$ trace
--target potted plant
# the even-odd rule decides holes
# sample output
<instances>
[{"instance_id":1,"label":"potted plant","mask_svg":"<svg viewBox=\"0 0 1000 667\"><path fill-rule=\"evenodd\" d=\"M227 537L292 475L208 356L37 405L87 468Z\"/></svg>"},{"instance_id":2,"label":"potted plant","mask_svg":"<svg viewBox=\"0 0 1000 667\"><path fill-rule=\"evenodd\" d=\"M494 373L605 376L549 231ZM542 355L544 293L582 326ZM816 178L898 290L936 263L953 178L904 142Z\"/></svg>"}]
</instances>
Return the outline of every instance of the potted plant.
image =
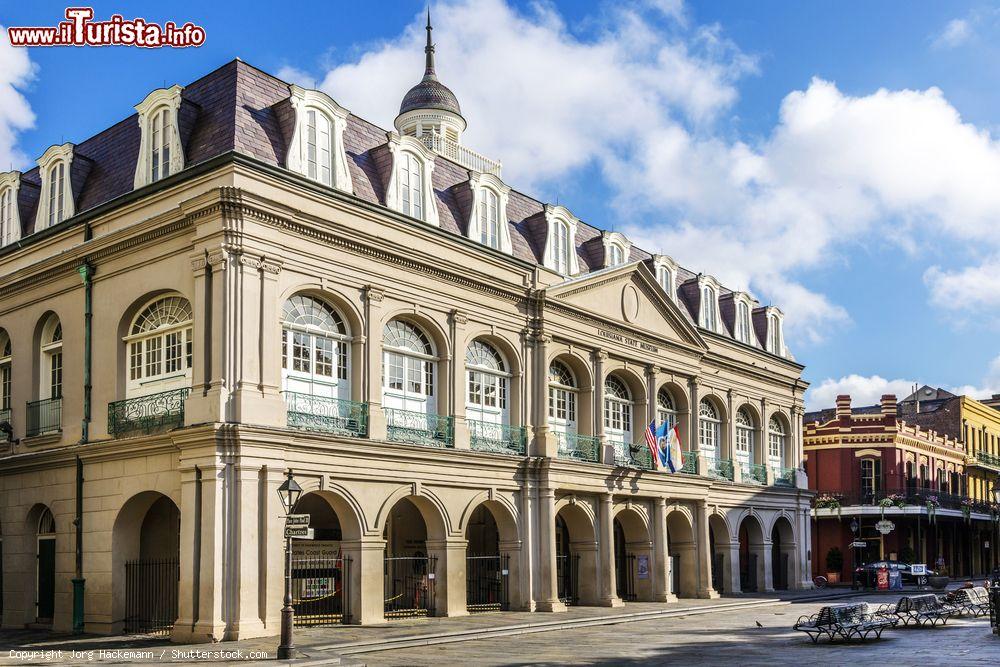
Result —
<instances>
[{"instance_id":1,"label":"potted plant","mask_svg":"<svg viewBox=\"0 0 1000 667\"><path fill-rule=\"evenodd\" d=\"M843 565L843 555L838 547L832 547L828 552L826 556L826 577L829 584L836 584L840 582L840 578Z\"/></svg>"}]
</instances>

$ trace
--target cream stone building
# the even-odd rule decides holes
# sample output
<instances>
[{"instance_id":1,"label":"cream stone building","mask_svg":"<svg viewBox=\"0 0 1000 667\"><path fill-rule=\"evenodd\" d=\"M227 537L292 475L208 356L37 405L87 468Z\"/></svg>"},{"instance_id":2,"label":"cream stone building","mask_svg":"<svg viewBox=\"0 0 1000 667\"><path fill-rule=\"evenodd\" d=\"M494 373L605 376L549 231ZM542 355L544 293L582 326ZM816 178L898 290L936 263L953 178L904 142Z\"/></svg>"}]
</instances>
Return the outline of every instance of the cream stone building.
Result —
<instances>
[{"instance_id":1,"label":"cream stone building","mask_svg":"<svg viewBox=\"0 0 1000 667\"><path fill-rule=\"evenodd\" d=\"M632 245L625 236L592 228L565 207L538 202L502 181L501 165L462 144L466 124L454 95L436 77L428 29L426 75L406 96L392 132L353 115L324 93L287 84L236 59L193 83L152 91L127 119L83 142L51 147L31 170L0 175L0 384L8 444L0 461L3 627L47 626L103 633L160 630L180 641L209 641L277 634L283 587L284 514L276 490L290 470L305 490L296 511L310 514L316 539L295 541L293 570L300 621L378 623L403 614L457 615L496 608L557 612L570 604L616 606L632 599L670 603L679 598L810 586L809 492L802 469L802 368L784 348L781 311ZM678 473L652 470L642 433L650 421L677 424L687 457Z\"/></svg>"}]
</instances>

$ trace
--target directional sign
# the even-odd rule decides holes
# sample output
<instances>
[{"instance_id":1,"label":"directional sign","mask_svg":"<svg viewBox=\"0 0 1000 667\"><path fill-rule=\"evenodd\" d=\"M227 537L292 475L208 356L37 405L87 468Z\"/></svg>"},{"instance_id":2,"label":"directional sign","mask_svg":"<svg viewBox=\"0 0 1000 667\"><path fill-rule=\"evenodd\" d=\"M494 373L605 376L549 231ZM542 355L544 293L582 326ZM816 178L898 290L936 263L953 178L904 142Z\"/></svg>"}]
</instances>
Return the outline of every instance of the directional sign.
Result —
<instances>
[{"instance_id":1,"label":"directional sign","mask_svg":"<svg viewBox=\"0 0 1000 667\"><path fill-rule=\"evenodd\" d=\"M286 518L286 526L308 526L310 522L311 514L289 514Z\"/></svg>"},{"instance_id":2,"label":"directional sign","mask_svg":"<svg viewBox=\"0 0 1000 667\"><path fill-rule=\"evenodd\" d=\"M867 547L867 542L865 541L854 541L856 542L852 542L850 546L853 548L863 548Z\"/></svg>"},{"instance_id":3,"label":"directional sign","mask_svg":"<svg viewBox=\"0 0 1000 667\"><path fill-rule=\"evenodd\" d=\"M284 534L286 539L290 538L309 539L314 539L314 530L305 526L291 526L285 528Z\"/></svg>"}]
</instances>

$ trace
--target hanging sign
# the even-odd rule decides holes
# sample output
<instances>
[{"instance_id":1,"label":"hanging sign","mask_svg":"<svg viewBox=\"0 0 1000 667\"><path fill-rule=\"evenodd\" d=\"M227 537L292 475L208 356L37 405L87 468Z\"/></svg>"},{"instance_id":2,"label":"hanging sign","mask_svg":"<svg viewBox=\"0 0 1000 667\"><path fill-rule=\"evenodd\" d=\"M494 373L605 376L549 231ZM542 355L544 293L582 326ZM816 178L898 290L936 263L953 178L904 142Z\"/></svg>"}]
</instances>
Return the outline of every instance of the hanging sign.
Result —
<instances>
[{"instance_id":1,"label":"hanging sign","mask_svg":"<svg viewBox=\"0 0 1000 667\"><path fill-rule=\"evenodd\" d=\"M284 531L284 535L286 539L292 538L305 539L314 539L314 529L309 528L306 526L287 526Z\"/></svg>"},{"instance_id":2,"label":"hanging sign","mask_svg":"<svg viewBox=\"0 0 1000 667\"><path fill-rule=\"evenodd\" d=\"M875 528L880 534L885 535L893 531L895 527L894 522L887 520L881 520L875 523Z\"/></svg>"},{"instance_id":3,"label":"hanging sign","mask_svg":"<svg viewBox=\"0 0 1000 667\"><path fill-rule=\"evenodd\" d=\"M286 518L286 526L308 526L310 522L311 514L289 514Z\"/></svg>"}]
</instances>

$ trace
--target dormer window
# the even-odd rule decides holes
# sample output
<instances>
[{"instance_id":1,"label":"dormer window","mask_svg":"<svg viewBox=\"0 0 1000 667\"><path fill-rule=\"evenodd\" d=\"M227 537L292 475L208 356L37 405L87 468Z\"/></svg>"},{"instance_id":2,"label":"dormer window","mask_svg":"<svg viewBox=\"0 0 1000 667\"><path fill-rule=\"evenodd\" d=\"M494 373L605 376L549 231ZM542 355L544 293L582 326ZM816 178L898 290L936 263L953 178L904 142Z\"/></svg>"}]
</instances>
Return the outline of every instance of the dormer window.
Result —
<instances>
[{"instance_id":1,"label":"dormer window","mask_svg":"<svg viewBox=\"0 0 1000 667\"><path fill-rule=\"evenodd\" d=\"M699 324L704 328L713 331L717 331L717 292L713 285L703 285L701 289L701 298Z\"/></svg>"},{"instance_id":2,"label":"dormer window","mask_svg":"<svg viewBox=\"0 0 1000 667\"><path fill-rule=\"evenodd\" d=\"M671 300L676 301L676 287L677 265L672 259L664 255L655 255L653 259L656 279L659 284Z\"/></svg>"},{"instance_id":3,"label":"dormer window","mask_svg":"<svg viewBox=\"0 0 1000 667\"><path fill-rule=\"evenodd\" d=\"M608 262L609 266L617 266L624 263L624 250L618 244L612 244L610 247L610 256Z\"/></svg>"},{"instance_id":4,"label":"dormer window","mask_svg":"<svg viewBox=\"0 0 1000 667\"><path fill-rule=\"evenodd\" d=\"M50 147L38 161L41 178L41 191L35 224L36 231L55 225L72 216L75 212L71 183L71 169L73 158L73 144Z\"/></svg>"},{"instance_id":5,"label":"dormer window","mask_svg":"<svg viewBox=\"0 0 1000 667\"><path fill-rule=\"evenodd\" d=\"M480 203L480 239L483 244L496 249L499 249L499 199L495 192L487 188L483 194L482 200Z\"/></svg>"},{"instance_id":6,"label":"dormer window","mask_svg":"<svg viewBox=\"0 0 1000 667\"><path fill-rule=\"evenodd\" d=\"M751 344L750 331L750 307L743 301L737 302L736 319L736 336L739 341L747 344Z\"/></svg>"},{"instance_id":7,"label":"dormer window","mask_svg":"<svg viewBox=\"0 0 1000 667\"><path fill-rule=\"evenodd\" d=\"M20 227L19 212L17 200L20 183L20 173L15 171L0 175L0 246L5 246L20 238Z\"/></svg>"},{"instance_id":8,"label":"dormer window","mask_svg":"<svg viewBox=\"0 0 1000 667\"><path fill-rule=\"evenodd\" d=\"M513 251L507 221L507 203L510 190L496 175L473 172L470 178L469 184L473 192L473 201L468 222L468 238L484 245L509 254Z\"/></svg>"},{"instance_id":9,"label":"dormer window","mask_svg":"<svg viewBox=\"0 0 1000 667\"><path fill-rule=\"evenodd\" d=\"M138 188L163 179L183 169L184 159L180 138L178 117L182 102L182 86L175 85L169 88L154 90L136 107L140 129L140 146L134 178L134 187Z\"/></svg>"},{"instance_id":10,"label":"dormer window","mask_svg":"<svg viewBox=\"0 0 1000 667\"><path fill-rule=\"evenodd\" d=\"M423 175L422 162L414 155L408 152L403 152L400 157L400 165L398 171L399 200L401 205L401 212L418 219L423 219L422 191Z\"/></svg>"},{"instance_id":11,"label":"dormer window","mask_svg":"<svg viewBox=\"0 0 1000 667\"><path fill-rule=\"evenodd\" d=\"M602 235L605 253L605 267L611 267L623 265L629 261L631 243L623 234L616 232L604 232Z\"/></svg>"},{"instance_id":12,"label":"dormer window","mask_svg":"<svg viewBox=\"0 0 1000 667\"><path fill-rule=\"evenodd\" d=\"M769 313L767 317L768 330L767 347L767 351L780 356L784 356L782 321L780 316L775 313Z\"/></svg>"},{"instance_id":13,"label":"dormer window","mask_svg":"<svg viewBox=\"0 0 1000 667\"><path fill-rule=\"evenodd\" d=\"M544 263L546 267L563 275L572 275L579 272L579 261L575 251L576 245L575 237L578 220L563 207L559 206L546 205L545 214L548 230L546 241Z\"/></svg>"},{"instance_id":14,"label":"dormer window","mask_svg":"<svg viewBox=\"0 0 1000 667\"><path fill-rule=\"evenodd\" d=\"M412 137L389 133L389 149L393 156L393 168L387 193L387 205L405 215L436 226L439 222L431 181L434 155L419 141Z\"/></svg>"},{"instance_id":15,"label":"dormer window","mask_svg":"<svg viewBox=\"0 0 1000 667\"><path fill-rule=\"evenodd\" d=\"M328 118L314 109L309 109L306 114L306 131L304 138L306 145L306 153L307 175L312 179L330 186L332 169L331 158L331 125Z\"/></svg>"},{"instance_id":16,"label":"dormer window","mask_svg":"<svg viewBox=\"0 0 1000 667\"><path fill-rule=\"evenodd\" d=\"M324 93L292 85L289 101L295 113L295 121L287 159L287 168L322 184L347 192L353 191L343 140L343 136L349 112Z\"/></svg>"}]
</instances>

